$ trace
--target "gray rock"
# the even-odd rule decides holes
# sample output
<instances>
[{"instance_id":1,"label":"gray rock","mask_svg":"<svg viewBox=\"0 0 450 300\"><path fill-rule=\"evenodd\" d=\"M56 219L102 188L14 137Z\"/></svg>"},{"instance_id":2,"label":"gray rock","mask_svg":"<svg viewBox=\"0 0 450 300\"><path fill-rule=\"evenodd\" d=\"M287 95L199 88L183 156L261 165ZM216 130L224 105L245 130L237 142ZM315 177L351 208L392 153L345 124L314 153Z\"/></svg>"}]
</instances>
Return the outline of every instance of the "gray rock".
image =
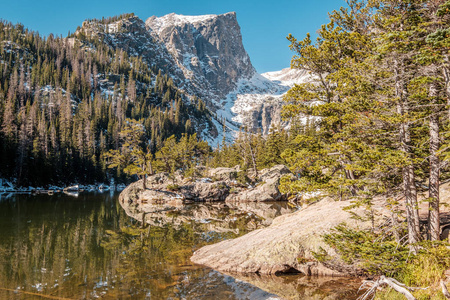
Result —
<instances>
[{"instance_id":1,"label":"gray rock","mask_svg":"<svg viewBox=\"0 0 450 300\"><path fill-rule=\"evenodd\" d=\"M193 16L193 17L171 14L158 18L154 16L148 19L145 23L154 37L167 48L172 58L182 71L193 93L205 100L218 100L223 98L236 87L237 81L241 78L248 78L256 73L243 46L239 25L236 18L236 13L232 12L220 15Z\"/></svg>"},{"instance_id":2,"label":"gray rock","mask_svg":"<svg viewBox=\"0 0 450 300\"><path fill-rule=\"evenodd\" d=\"M269 227L263 229L259 229L238 238L203 247L194 253L191 259L194 263L205 265L219 271L227 272L273 274L288 272L295 270L307 275L336 276L356 275L361 271L354 266L349 266L339 260L335 251L324 243L322 236L336 226L344 222L353 228L364 229L371 228L371 223L355 220L349 212L343 210L343 208L350 205L351 201L336 202L328 198L304 208L294 213L277 217ZM332 257L337 258L333 265L326 266L315 260L313 252L318 252L322 247ZM380 215L376 221L381 220L389 213L380 208ZM362 216L365 212L364 208L357 208L353 212Z\"/></svg>"},{"instance_id":3,"label":"gray rock","mask_svg":"<svg viewBox=\"0 0 450 300\"><path fill-rule=\"evenodd\" d=\"M202 182L200 181L193 184L188 185L184 185L180 187L180 193L182 193L185 199L197 201L224 201L228 195L230 189L228 185L223 181L213 182Z\"/></svg>"},{"instance_id":4,"label":"gray rock","mask_svg":"<svg viewBox=\"0 0 450 300\"><path fill-rule=\"evenodd\" d=\"M279 186L280 178L285 175L291 174L290 170L284 165L278 165L269 169L265 169L260 172L260 181L256 187L250 189L244 190L238 193L230 194L226 199L227 202L251 202L256 201L260 202L265 201L275 201L286 200L286 195L282 194L279 190Z\"/></svg>"},{"instance_id":5,"label":"gray rock","mask_svg":"<svg viewBox=\"0 0 450 300\"><path fill-rule=\"evenodd\" d=\"M208 176L211 178L221 181L225 181L230 182L236 179L237 175L239 171L239 166L237 166L233 168L228 168L222 167L211 169L208 170Z\"/></svg>"},{"instance_id":6,"label":"gray rock","mask_svg":"<svg viewBox=\"0 0 450 300\"><path fill-rule=\"evenodd\" d=\"M162 189L165 185L163 182L168 179L165 176L166 173L162 173L150 177L147 183L147 189L143 190L143 184L142 180L140 180L131 184L124 189L119 196L119 201L122 203L135 203L139 201L154 204L166 204L171 205L178 202L182 201L182 196L176 193ZM153 185L151 184L153 181Z\"/></svg>"},{"instance_id":7,"label":"gray rock","mask_svg":"<svg viewBox=\"0 0 450 300\"><path fill-rule=\"evenodd\" d=\"M140 180L130 185L121 192L120 199L127 202L146 201L152 203L161 203L184 200L203 201L251 202L274 201L285 200L285 196L278 189L280 177L291 173L286 166L279 165L272 168L263 170L260 177L262 181L255 188L246 189L238 186L234 179L239 169L238 167L232 168L218 168L205 171L218 181L213 181L208 178L200 179L194 182L190 181L179 174L160 173L147 177L146 184L146 190L143 190L143 182ZM230 194L232 188L237 192Z\"/></svg>"}]
</instances>

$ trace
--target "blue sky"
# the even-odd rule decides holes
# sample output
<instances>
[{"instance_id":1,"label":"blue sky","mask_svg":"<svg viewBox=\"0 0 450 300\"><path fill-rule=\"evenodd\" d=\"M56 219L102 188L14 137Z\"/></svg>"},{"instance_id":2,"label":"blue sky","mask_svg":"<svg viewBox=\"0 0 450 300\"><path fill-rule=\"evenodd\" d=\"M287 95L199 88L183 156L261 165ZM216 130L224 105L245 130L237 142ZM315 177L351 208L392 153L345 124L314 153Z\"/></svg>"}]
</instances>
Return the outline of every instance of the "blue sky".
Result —
<instances>
[{"instance_id":1,"label":"blue sky","mask_svg":"<svg viewBox=\"0 0 450 300\"><path fill-rule=\"evenodd\" d=\"M313 36L321 24L329 22L327 13L344 5L344 0L278 0L274 1L264 0L227 0L223 1L207 0L157 0L83 0L77 1L57 0L0 0L0 18L15 23L19 22L31 29L45 35L51 33L66 36L69 30L73 32L85 19L106 17L120 14L133 12L145 21L149 17L153 15L160 16L173 12L186 15L219 14L235 11L242 31L244 45L254 65L258 72L276 71L289 66L290 60L293 54L288 48L289 44L285 37L291 32L297 39L303 38L309 31Z\"/></svg>"}]
</instances>

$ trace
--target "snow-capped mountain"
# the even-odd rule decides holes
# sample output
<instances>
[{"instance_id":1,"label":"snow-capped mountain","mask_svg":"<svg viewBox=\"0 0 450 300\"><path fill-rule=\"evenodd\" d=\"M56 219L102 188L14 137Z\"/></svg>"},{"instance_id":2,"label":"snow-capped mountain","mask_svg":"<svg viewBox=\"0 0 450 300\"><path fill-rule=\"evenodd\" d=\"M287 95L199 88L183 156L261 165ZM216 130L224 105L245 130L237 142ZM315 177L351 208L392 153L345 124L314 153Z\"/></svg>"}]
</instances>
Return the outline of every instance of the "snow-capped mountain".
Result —
<instances>
[{"instance_id":1,"label":"snow-capped mountain","mask_svg":"<svg viewBox=\"0 0 450 300\"><path fill-rule=\"evenodd\" d=\"M240 30L235 12L219 15L189 16L170 14L159 18L151 17L145 23L155 38L164 45L176 63L177 67L182 71L185 79L180 87L197 95L209 104L210 108L215 109L220 108L217 101L225 97L230 91L234 90L239 79L252 77L256 72L252 65L249 57L243 46Z\"/></svg>"},{"instance_id":2,"label":"snow-capped mountain","mask_svg":"<svg viewBox=\"0 0 450 300\"><path fill-rule=\"evenodd\" d=\"M282 96L295 83L303 82L309 78L304 71L285 69L281 71L262 74L257 73L243 45L240 29L235 13L232 12L220 15L187 16L172 14L161 17L150 17L144 22L135 15L106 24L98 21L85 21L79 31L91 37L96 37L113 48L119 47L132 56L141 56L151 66L161 70L170 76L178 87L191 97L197 96L203 100L215 116L214 123L218 132L222 131L224 120L227 128L227 135L232 137L232 131L237 130L243 125L250 129L262 128L263 132L267 133L272 123L280 123L280 111L282 104ZM222 134L207 137L214 144L222 138Z\"/></svg>"},{"instance_id":3,"label":"snow-capped mountain","mask_svg":"<svg viewBox=\"0 0 450 300\"><path fill-rule=\"evenodd\" d=\"M229 93L225 99L221 102L222 108L217 111L217 114L231 120L236 124L243 125L254 131L261 129L263 134L267 134L271 126L275 124L286 125L281 119L281 109L283 105L283 95L292 87L297 84L311 80L310 76L306 71L286 68L280 71L258 74L254 74L250 79L244 78L240 79L235 90Z\"/></svg>"}]
</instances>

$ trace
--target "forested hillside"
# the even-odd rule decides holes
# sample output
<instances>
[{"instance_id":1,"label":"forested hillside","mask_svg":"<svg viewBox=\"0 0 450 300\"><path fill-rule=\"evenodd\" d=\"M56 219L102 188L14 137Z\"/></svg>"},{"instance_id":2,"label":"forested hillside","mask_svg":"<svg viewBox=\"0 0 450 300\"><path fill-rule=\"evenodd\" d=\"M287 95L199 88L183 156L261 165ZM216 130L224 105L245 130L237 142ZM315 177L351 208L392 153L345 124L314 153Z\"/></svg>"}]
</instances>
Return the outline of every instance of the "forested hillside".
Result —
<instances>
[{"instance_id":1,"label":"forested hillside","mask_svg":"<svg viewBox=\"0 0 450 300\"><path fill-rule=\"evenodd\" d=\"M211 121L210 113L200 99L189 100L174 84L171 78L157 70L151 68L138 56L131 57L122 50L106 46L101 40L90 39L84 36L67 38L50 35L46 38L21 26L2 21L0 27L0 177L17 179L17 185L81 182L103 182L112 178L125 179L122 170L125 166L120 166L114 170L107 170L105 153L112 149L119 149L121 144L120 132L125 128L127 118L135 119L144 125L144 139L148 141L149 151L155 153L162 145L164 140L173 135L180 138L183 133L191 134L207 129ZM127 16L126 15L102 20L105 24Z\"/></svg>"}]
</instances>

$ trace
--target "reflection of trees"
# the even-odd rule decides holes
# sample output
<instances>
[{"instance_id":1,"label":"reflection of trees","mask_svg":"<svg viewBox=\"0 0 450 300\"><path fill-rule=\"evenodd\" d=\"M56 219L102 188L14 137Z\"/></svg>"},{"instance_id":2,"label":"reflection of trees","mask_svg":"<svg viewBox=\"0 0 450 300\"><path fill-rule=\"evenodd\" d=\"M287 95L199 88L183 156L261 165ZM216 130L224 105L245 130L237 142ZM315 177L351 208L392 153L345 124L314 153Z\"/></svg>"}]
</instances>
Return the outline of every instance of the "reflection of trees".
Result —
<instances>
[{"instance_id":1,"label":"reflection of trees","mask_svg":"<svg viewBox=\"0 0 450 300\"><path fill-rule=\"evenodd\" d=\"M168 225L162 228L158 227L150 227L146 229L142 229L137 226L122 226L118 232L108 231L108 235L102 244L105 249L110 250L120 248L119 260L115 270L119 279L122 292L127 291L127 294L134 295L144 294L144 291L151 293L152 297L159 299L165 299L170 296L174 296L174 290L168 288L177 285L181 277L182 270L189 263L189 259L192 254L192 246L197 243L202 243L190 227L184 226L176 231L172 226Z\"/></svg>"},{"instance_id":2,"label":"reflection of trees","mask_svg":"<svg viewBox=\"0 0 450 300\"><path fill-rule=\"evenodd\" d=\"M100 277L105 278L109 277L115 273L109 261L119 260L117 253L104 251L100 243L106 227L114 229L129 220L121 210L111 209L114 200L104 195L99 196L108 198L104 201L98 201L95 195L84 195L77 199L71 200L66 197L52 197L40 196L30 197L18 195L14 198L0 203L0 224L2 232L0 236L0 281L2 287L15 289L19 288L30 291L40 291L44 294L50 294L54 296L69 296L78 298L89 297L93 289L94 282L98 281ZM10 226L13 218L14 225Z\"/></svg>"},{"instance_id":3,"label":"reflection of trees","mask_svg":"<svg viewBox=\"0 0 450 300\"><path fill-rule=\"evenodd\" d=\"M148 294L157 299L172 297L177 298L180 291L187 291L190 282L196 282L198 289L208 280L210 271L203 268L192 266L189 260L194 248L222 239L234 237L232 232L203 235L198 233L200 229L191 221L175 226L171 221L160 227L151 226L142 230L139 223L130 219L119 205L115 205L116 200L104 195L82 195L78 198L37 196L33 197L18 195L7 201L0 202L0 283L0 287L11 289L21 289L30 292L39 292L46 295L76 298L92 298L97 295L114 298L122 298L130 296L141 298ZM1 296L6 292L0 290L0 298L9 298ZM108 197L105 201L96 197ZM172 215L171 220L177 219Z\"/></svg>"},{"instance_id":4,"label":"reflection of trees","mask_svg":"<svg viewBox=\"0 0 450 300\"><path fill-rule=\"evenodd\" d=\"M116 198L105 195L82 195L78 198L38 196L16 196L0 203L0 287L14 290L19 287L24 291L59 297L78 299L91 299L98 295L108 299L145 298L148 294L154 299L265 299L271 295L245 283L236 281L232 278L204 268L192 265L189 259L195 249L209 243L237 236L231 231L214 232L210 231L219 228L238 228L241 235L249 221L256 221L255 216L250 216L245 212L240 212L235 208L203 205L192 206L190 210L184 212L184 216L193 216L185 218L181 212L170 212L159 226L152 226L142 229L139 222L130 219L120 205L116 205ZM0 289L0 299L30 299L31 295L16 294ZM197 223L194 219L210 218L210 223Z\"/></svg>"}]
</instances>

